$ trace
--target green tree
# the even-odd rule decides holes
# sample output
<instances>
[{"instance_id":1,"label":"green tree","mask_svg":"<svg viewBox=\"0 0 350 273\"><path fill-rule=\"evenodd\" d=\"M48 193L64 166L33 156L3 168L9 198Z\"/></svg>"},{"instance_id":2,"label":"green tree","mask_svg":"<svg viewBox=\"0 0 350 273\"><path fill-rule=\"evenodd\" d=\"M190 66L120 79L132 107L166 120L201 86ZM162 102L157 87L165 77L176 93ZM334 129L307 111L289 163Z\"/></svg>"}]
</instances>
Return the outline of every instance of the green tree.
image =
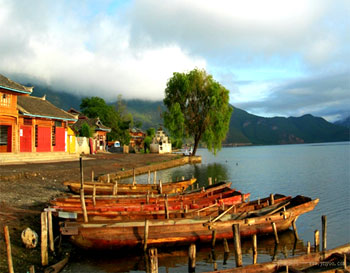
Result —
<instances>
[{"instance_id":1,"label":"green tree","mask_svg":"<svg viewBox=\"0 0 350 273\"><path fill-rule=\"evenodd\" d=\"M233 109L229 104L229 91L219 83L215 81L211 75L207 74L204 70L195 69L187 73L173 73L173 77L168 80L165 94L164 103L168 110L164 112L164 123L172 136L176 139L187 137L192 137L194 141L194 147L192 155L195 155L200 141L206 144L208 149L215 154L221 147L221 142L225 139L229 126L231 114Z\"/></svg>"},{"instance_id":2,"label":"green tree","mask_svg":"<svg viewBox=\"0 0 350 273\"><path fill-rule=\"evenodd\" d=\"M111 128L111 132L107 134L107 140L118 140L122 144L129 144L130 138L129 131L130 121L126 120L123 120L119 113L115 109L112 105L107 105L105 101L101 98L97 97L92 97L90 98L84 98L81 103L80 108L83 114L84 114L90 118L95 118L99 117L102 123L106 126Z\"/></svg>"},{"instance_id":3,"label":"green tree","mask_svg":"<svg viewBox=\"0 0 350 273\"><path fill-rule=\"evenodd\" d=\"M150 150L150 145L152 142L153 138L155 135L155 129L151 127L152 128L147 129L146 133L147 135L144 140L144 149L145 153L149 152Z\"/></svg>"},{"instance_id":4,"label":"green tree","mask_svg":"<svg viewBox=\"0 0 350 273\"><path fill-rule=\"evenodd\" d=\"M79 131L79 134L80 136L89 138L93 136L94 129L89 126L86 122L84 122L81 127Z\"/></svg>"}]
</instances>

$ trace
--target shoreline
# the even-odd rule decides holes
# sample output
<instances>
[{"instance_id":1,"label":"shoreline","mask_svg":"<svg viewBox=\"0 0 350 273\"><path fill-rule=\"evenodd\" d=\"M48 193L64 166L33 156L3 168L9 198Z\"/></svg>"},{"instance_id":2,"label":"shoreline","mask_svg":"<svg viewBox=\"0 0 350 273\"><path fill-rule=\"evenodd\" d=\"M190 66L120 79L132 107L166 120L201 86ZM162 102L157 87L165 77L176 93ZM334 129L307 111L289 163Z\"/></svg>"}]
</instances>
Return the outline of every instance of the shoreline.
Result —
<instances>
[{"instance_id":1,"label":"shoreline","mask_svg":"<svg viewBox=\"0 0 350 273\"><path fill-rule=\"evenodd\" d=\"M40 232L40 214L47 205L50 200L58 196L69 194L68 188L61 183L66 180L75 180L79 181L80 174L79 167L79 160L69 162L49 162L45 163L41 162L19 165L3 165L0 169L0 272L8 272L6 248L4 236L4 225L8 226L9 230L11 243L13 264L15 272L29 272L30 266L34 265L36 272L43 272L45 267L41 267ZM84 157L84 176L86 181L90 181L92 170L96 176L104 177L108 173L116 173L120 176L127 177L133 175L133 169L137 170L137 174L148 172L148 170L155 171L179 166L187 164L192 164L201 162L201 157L188 157L170 154L163 155L151 154L105 154L91 155ZM35 249L26 249L21 240L21 232L28 226L39 235L39 242ZM49 254L49 265L55 264L64 257L66 248L64 247L62 255L58 254L54 257L52 253ZM66 249L75 250L68 245Z\"/></svg>"}]
</instances>

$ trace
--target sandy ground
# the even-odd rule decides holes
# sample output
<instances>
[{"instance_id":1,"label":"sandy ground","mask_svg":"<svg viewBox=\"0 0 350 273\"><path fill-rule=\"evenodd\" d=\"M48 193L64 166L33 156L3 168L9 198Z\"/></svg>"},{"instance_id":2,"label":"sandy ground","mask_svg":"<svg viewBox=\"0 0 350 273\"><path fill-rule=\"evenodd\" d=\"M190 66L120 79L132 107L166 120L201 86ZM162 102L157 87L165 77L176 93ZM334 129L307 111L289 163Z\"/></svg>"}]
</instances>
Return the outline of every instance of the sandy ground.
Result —
<instances>
[{"instance_id":1,"label":"sandy ground","mask_svg":"<svg viewBox=\"0 0 350 273\"><path fill-rule=\"evenodd\" d=\"M40 246L33 249L25 249L21 241L21 233L27 226L34 230L40 235L40 213L47 204L49 200L60 195L69 193L67 188L61 184L63 181L72 180L79 180L80 176L80 166L79 161L69 162L56 162L10 165L6 165L0 166L0 272L8 272L6 248L3 228L6 224L9 228L12 250L14 269L15 272L28 272L31 265L35 265L36 272L42 272L40 253ZM105 153L84 157L83 163L84 169L84 176L87 180L91 179L92 169L96 177L97 176L122 170L129 170L134 168L167 161L174 159L179 156L173 155L141 154L113 154ZM58 253L56 256L50 255L50 264L54 263L61 259L63 254Z\"/></svg>"}]
</instances>

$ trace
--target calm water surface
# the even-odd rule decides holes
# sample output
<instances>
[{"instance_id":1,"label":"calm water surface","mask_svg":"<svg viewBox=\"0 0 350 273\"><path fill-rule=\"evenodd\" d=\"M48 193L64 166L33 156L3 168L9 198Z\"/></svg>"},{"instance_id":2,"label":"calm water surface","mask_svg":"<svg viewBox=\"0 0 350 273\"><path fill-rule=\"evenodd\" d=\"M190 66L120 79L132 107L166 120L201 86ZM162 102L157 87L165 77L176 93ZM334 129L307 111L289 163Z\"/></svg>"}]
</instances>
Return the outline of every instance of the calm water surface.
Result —
<instances>
[{"instance_id":1,"label":"calm water surface","mask_svg":"<svg viewBox=\"0 0 350 273\"><path fill-rule=\"evenodd\" d=\"M315 210L299 217L297 221L298 232L301 241L295 242L292 232L280 233L280 245L275 249L273 237L258 237L258 262L270 261L275 258L282 258L304 252L307 241L313 242L313 234L316 229L321 230L321 215L327 215L328 224L327 247L331 248L350 242L350 142L340 143L264 146L224 148L215 156L203 149L198 150L198 155L202 155L202 164L189 165L157 172L157 179L164 181L173 181L182 176L189 177L196 176L200 186L206 185L209 177L215 178L219 181L225 180L232 182L232 188L251 193L251 200L267 196L271 193L278 193L295 196L299 194L321 199ZM136 272L145 271L145 263L143 257L136 253L105 253L101 254L92 252L81 255L75 255L71 264L66 267L64 272ZM196 272L209 271L215 268L221 269L235 267L235 262L232 254L228 258L223 255L223 249L219 244L213 253L207 246L200 246L197 250L197 263ZM159 256L159 272L187 272L187 248L182 249L164 249ZM243 261L245 265L252 264L251 241L243 241ZM147 175L137 176L138 183L147 183ZM232 242L229 249L233 250Z\"/></svg>"}]
</instances>

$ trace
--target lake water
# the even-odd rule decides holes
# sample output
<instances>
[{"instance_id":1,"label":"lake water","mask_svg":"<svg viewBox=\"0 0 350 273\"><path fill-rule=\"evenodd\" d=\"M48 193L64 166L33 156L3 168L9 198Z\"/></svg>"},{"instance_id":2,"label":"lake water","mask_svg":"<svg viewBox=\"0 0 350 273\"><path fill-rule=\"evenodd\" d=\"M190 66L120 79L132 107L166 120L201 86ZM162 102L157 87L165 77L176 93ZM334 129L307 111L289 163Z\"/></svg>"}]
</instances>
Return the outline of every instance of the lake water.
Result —
<instances>
[{"instance_id":1,"label":"lake water","mask_svg":"<svg viewBox=\"0 0 350 273\"><path fill-rule=\"evenodd\" d=\"M251 200L268 196L271 193L279 193L287 195L303 195L320 199L319 205L313 211L299 217L297 221L298 233L301 241L295 242L293 232L287 232L280 234L280 243L276 249L272 236L258 238L258 262L270 261L274 259L287 257L305 252L306 241L313 243L314 230L321 230L321 215L327 215L328 224L327 237L327 248L332 248L350 242L350 142L337 143L242 147L224 148L215 156L203 149L199 149L197 154L202 156L202 164L188 165L157 172L157 179L164 181L174 181L178 177L196 177L200 186L207 185L208 177L222 181L232 181L232 188L251 193ZM100 255L90 252L83 255L75 255L72 263L65 268L64 272L145 272L145 263L143 257L137 253L112 253ZM197 263L196 272L209 271L215 268L223 269L235 266L233 253L226 260L222 246L218 245L213 253L207 246L200 246L197 250ZM159 272L188 272L187 248L181 249L164 249L159 255ZM242 241L243 249L243 261L245 265L252 263L251 242L247 240ZM137 181L147 183L147 175L137 176ZM231 252L233 248L232 241L230 247Z\"/></svg>"}]
</instances>

